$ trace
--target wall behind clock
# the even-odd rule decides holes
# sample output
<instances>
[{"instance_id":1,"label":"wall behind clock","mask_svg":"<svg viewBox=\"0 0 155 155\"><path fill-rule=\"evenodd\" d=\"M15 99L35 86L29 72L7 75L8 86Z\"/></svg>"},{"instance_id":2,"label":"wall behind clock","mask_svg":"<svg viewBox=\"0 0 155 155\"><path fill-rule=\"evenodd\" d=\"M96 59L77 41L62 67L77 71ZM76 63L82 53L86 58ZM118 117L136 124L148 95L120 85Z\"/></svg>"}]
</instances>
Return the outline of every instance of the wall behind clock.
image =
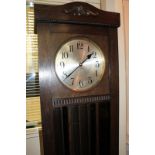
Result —
<instances>
[{"instance_id":1,"label":"wall behind clock","mask_svg":"<svg viewBox=\"0 0 155 155\"><path fill-rule=\"evenodd\" d=\"M128 40L129 34L129 29L128 25L129 19L129 0L105 0L107 1L102 0L105 2L103 3L101 3L101 8L106 9L104 10L118 12L120 13L121 25L118 30L118 41L119 61L119 83L120 93L119 100L120 98L119 105L119 130L119 145L120 155L126 155L126 144L129 144L129 125L128 127L129 121L129 92L128 94L129 84L128 80L129 72L129 38Z\"/></svg>"},{"instance_id":2,"label":"wall behind clock","mask_svg":"<svg viewBox=\"0 0 155 155\"><path fill-rule=\"evenodd\" d=\"M57 5L71 2L78 1L82 2L86 2L90 4L96 6L94 7L100 8L100 2L101 4L100 0L34 0L35 3L44 4L57 4Z\"/></svg>"}]
</instances>

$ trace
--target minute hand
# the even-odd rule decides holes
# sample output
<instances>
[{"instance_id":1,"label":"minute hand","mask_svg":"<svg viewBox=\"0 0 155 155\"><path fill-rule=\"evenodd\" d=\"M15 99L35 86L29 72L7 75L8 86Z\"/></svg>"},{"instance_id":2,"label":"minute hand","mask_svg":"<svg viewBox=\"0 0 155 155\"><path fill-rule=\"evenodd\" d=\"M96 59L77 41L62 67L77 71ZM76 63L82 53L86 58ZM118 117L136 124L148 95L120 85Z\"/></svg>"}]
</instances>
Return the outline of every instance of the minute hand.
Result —
<instances>
[{"instance_id":1,"label":"minute hand","mask_svg":"<svg viewBox=\"0 0 155 155\"><path fill-rule=\"evenodd\" d=\"M91 54L87 55L86 59L85 59L80 63L78 67L77 67L69 74L68 74L64 80L66 79L74 72L80 67L81 67L84 62L88 59L90 59L93 54L92 52Z\"/></svg>"},{"instance_id":2,"label":"minute hand","mask_svg":"<svg viewBox=\"0 0 155 155\"><path fill-rule=\"evenodd\" d=\"M64 80L66 79L74 72L80 67L80 65L74 69L70 74L68 74Z\"/></svg>"}]
</instances>

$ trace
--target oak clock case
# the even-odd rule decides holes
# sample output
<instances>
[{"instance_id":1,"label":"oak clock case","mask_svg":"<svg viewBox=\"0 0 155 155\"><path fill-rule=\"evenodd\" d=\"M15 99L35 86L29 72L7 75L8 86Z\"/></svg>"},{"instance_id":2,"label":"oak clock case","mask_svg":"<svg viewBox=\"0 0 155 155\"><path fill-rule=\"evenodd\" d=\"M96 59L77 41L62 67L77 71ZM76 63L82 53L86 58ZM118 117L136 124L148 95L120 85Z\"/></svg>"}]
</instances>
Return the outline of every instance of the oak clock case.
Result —
<instances>
[{"instance_id":1,"label":"oak clock case","mask_svg":"<svg viewBox=\"0 0 155 155\"><path fill-rule=\"evenodd\" d=\"M77 38L75 38L71 39L63 44L58 51L55 60L55 67L56 73L59 79L64 85L72 90L82 92L80 91L85 91L90 89L97 85L101 80L104 73L105 67L105 59L102 51L98 45L91 40L87 38L81 37Z\"/></svg>"},{"instance_id":2,"label":"oak clock case","mask_svg":"<svg viewBox=\"0 0 155 155\"><path fill-rule=\"evenodd\" d=\"M43 137L44 155L119 155L119 87L118 56L117 29L120 24L120 18L118 13L102 11L87 3L79 2L75 2L56 6L41 5L37 4L34 6L35 14L35 30L38 35L39 63L39 75L40 93L41 105L42 121Z\"/></svg>"}]
</instances>

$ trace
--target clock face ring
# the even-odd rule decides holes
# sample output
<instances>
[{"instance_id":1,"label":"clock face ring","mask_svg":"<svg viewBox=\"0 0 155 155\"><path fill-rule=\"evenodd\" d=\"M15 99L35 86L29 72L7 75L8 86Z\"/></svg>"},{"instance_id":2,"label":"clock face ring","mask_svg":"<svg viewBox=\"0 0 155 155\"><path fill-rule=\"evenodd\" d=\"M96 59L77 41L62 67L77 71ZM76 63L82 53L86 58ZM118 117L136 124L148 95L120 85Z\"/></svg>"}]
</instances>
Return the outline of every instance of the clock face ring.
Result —
<instances>
[{"instance_id":1,"label":"clock face ring","mask_svg":"<svg viewBox=\"0 0 155 155\"><path fill-rule=\"evenodd\" d=\"M81 37L77 37L79 38L73 38L69 40L63 44L61 46L57 52L55 59L55 68L56 74L59 79L64 85L72 90L77 91L85 91L90 89L96 86L101 80L103 76L105 69L105 58L101 49L98 45L91 40L87 38Z\"/></svg>"}]
</instances>

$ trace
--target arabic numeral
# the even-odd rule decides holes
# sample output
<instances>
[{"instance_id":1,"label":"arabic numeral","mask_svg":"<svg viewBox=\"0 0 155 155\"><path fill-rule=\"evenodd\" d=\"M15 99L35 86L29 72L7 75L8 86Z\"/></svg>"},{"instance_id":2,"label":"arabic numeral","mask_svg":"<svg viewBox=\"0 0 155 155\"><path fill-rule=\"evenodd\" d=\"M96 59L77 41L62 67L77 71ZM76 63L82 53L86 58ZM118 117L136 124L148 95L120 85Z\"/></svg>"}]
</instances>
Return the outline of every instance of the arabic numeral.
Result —
<instances>
[{"instance_id":1,"label":"arabic numeral","mask_svg":"<svg viewBox=\"0 0 155 155\"><path fill-rule=\"evenodd\" d=\"M69 46L70 52L73 52L73 45L71 45Z\"/></svg>"},{"instance_id":2,"label":"arabic numeral","mask_svg":"<svg viewBox=\"0 0 155 155\"><path fill-rule=\"evenodd\" d=\"M84 87L84 83L81 79L79 82L79 85L81 88Z\"/></svg>"},{"instance_id":3,"label":"arabic numeral","mask_svg":"<svg viewBox=\"0 0 155 155\"><path fill-rule=\"evenodd\" d=\"M95 67L98 68L100 67L100 65L99 61L96 61Z\"/></svg>"},{"instance_id":4,"label":"arabic numeral","mask_svg":"<svg viewBox=\"0 0 155 155\"><path fill-rule=\"evenodd\" d=\"M90 77L88 77L88 84L92 84L93 82L92 78Z\"/></svg>"},{"instance_id":5,"label":"arabic numeral","mask_svg":"<svg viewBox=\"0 0 155 155\"><path fill-rule=\"evenodd\" d=\"M72 81L71 82L72 85L74 85L74 79L76 78L71 78Z\"/></svg>"},{"instance_id":6,"label":"arabic numeral","mask_svg":"<svg viewBox=\"0 0 155 155\"><path fill-rule=\"evenodd\" d=\"M61 60L60 65L63 69L65 67L65 63L62 61Z\"/></svg>"},{"instance_id":7,"label":"arabic numeral","mask_svg":"<svg viewBox=\"0 0 155 155\"><path fill-rule=\"evenodd\" d=\"M94 50L93 53L92 58L97 58L97 54Z\"/></svg>"},{"instance_id":8,"label":"arabic numeral","mask_svg":"<svg viewBox=\"0 0 155 155\"><path fill-rule=\"evenodd\" d=\"M83 43L81 42L77 42L77 49L83 49Z\"/></svg>"},{"instance_id":9,"label":"arabic numeral","mask_svg":"<svg viewBox=\"0 0 155 155\"><path fill-rule=\"evenodd\" d=\"M68 58L68 52L62 52L62 59Z\"/></svg>"}]
</instances>

